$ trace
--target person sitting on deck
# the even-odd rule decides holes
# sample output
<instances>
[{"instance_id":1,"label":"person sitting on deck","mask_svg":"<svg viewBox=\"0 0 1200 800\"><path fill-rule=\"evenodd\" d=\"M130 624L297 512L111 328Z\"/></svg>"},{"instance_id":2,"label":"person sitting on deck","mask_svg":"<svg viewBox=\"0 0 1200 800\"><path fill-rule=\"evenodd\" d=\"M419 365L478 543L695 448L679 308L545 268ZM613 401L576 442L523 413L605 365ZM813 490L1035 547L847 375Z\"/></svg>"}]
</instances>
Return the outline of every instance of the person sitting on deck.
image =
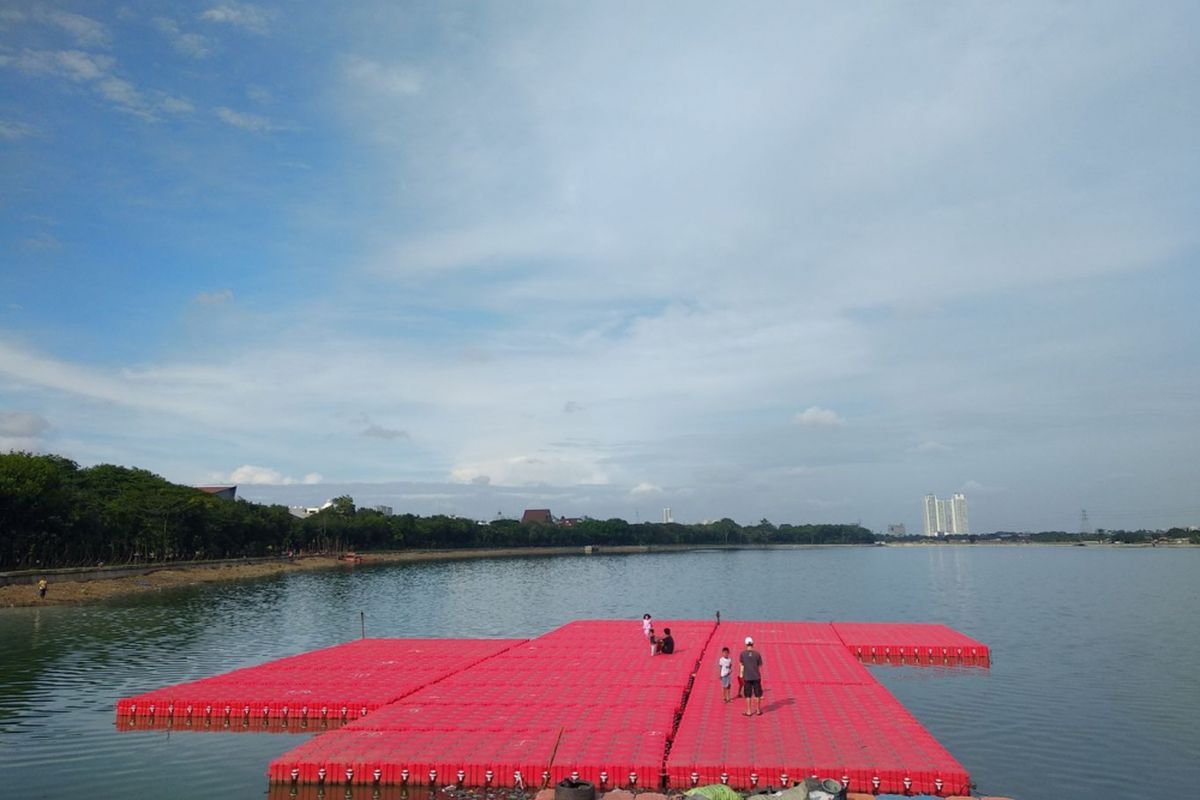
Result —
<instances>
[{"instance_id":1,"label":"person sitting on deck","mask_svg":"<svg viewBox=\"0 0 1200 800\"><path fill-rule=\"evenodd\" d=\"M664 636L658 643L658 649L660 653L667 654L673 654L675 644L670 628L664 628Z\"/></svg>"}]
</instances>

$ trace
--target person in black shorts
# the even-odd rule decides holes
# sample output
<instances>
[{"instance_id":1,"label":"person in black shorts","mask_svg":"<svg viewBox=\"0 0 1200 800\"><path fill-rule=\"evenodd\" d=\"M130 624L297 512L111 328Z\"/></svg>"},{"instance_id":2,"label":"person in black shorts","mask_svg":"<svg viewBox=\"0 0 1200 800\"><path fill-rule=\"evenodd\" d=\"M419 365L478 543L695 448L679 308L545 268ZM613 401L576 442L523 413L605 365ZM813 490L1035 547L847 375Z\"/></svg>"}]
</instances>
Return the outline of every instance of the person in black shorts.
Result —
<instances>
[{"instance_id":1,"label":"person in black shorts","mask_svg":"<svg viewBox=\"0 0 1200 800\"><path fill-rule=\"evenodd\" d=\"M745 637L745 648L739 655L739 676L743 682L743 692L746 702L745 716L763 715L761 706L763 693L761 675L763 660L761 654L754 649L754 643L752 637ZM755 709L752 714L752 701Z\"/></svg>"},{"instance_id":2,"label":"person in black shorts","mask_svg":"<svg viewBox=\"0 0 1200 800\"><path fill-rule=\"evenodd\" d=\"M675 646L674 640L670 628L664 628L664 636L658 641L658 652L665 654L673 654Z\"/></svg>"}]
</instances>

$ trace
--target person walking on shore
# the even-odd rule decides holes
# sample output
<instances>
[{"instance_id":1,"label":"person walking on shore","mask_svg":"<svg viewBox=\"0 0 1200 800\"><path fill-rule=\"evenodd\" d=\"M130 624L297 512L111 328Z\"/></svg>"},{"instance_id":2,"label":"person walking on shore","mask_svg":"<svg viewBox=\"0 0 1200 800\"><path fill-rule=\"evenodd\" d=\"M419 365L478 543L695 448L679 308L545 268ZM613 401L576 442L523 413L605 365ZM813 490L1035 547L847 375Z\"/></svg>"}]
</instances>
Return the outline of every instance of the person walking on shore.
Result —
<instances>
[{"instance_id":1,"label":"person walking on shore","mask_svg":"<svg viewBox=\"0 0 1200 800\"><path fill-rule=\"evenodd\" d=\"M37 586L40 599L44 599L47 591L48 583L44 576L39 579Z\"/></svg>"},{"instance_id":2,"label":"person walking on shore","mask_svg":"<svg viewBox=\"0 0 1200 800\"><path fill-rule=\"evenodd\" d=\"M739 655L739 675L743 681L743 692L746 702L745 716L762 715L762 698L763 692L761 678L761 673L763 662L762 656L754 648L754 643L752 637L745 637L745 648ZM752 714L752 701L755 709Z\"/></svg>"}]
</instances>

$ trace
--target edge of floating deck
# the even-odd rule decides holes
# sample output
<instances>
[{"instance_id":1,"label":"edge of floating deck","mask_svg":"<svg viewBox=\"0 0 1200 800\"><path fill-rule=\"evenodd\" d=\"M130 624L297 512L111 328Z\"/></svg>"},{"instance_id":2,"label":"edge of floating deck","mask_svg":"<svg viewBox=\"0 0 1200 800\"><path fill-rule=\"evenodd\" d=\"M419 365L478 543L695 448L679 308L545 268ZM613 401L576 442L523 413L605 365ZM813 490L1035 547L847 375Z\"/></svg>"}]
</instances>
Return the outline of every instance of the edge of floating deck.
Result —
<instances>
[{"instance_id":1,"label":"edge of floating deck","mask_svg":"<svg viewBox=\"0 0 1200 800\"><path fill-rule=\"evenodd\" d=\"M652 656L637 621L590 620L570 623L531 640L365 639L119 700L118 723L123 729L167 726L211 730L327 730L270 763L268 774L272 782L535 787L570 777L591 780L601 789L674 787L721 782L743 789L783 785L811 775L840 780L853 792L963 794L971 787L968 773L864 666L862 662L987 666L991 656L987 646L942 625L870 623L655 621L673 630L676 654ZM715 661L723 645L736 654L749 634L764 657L764 716L743 717L744 700L722 703Z\"/></svg>"}]
</instances>

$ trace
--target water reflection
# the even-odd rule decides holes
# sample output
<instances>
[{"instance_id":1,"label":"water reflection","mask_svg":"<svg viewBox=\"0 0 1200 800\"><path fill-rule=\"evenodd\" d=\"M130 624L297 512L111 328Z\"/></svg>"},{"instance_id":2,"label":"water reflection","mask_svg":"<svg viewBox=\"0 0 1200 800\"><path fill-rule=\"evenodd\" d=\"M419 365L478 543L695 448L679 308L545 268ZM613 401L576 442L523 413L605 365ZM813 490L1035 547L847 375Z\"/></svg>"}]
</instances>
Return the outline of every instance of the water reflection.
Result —
<instances>
[{"instance_id":1,"label":"water reflection","mask_svg":"<svg viewBox=\"0 0 1200 800\"><path fill-rule=\"evenodd\" d=\"M1028 797L1085 798L1125 785L1127 765L1137 765L1147 795L1200 783L1200 743L1193 724L1200 707L1193 666L1200 661L1200 636L1190 612L1200 598L1200 550L964 546L928 548L835 548L445 562L315 573L151 593L95 606L0 609L0 766L8 793L18 796L99 798L252 796L266 790L266 766L314 730L288 727L288 736L192 735L215 730L254 734L237 720L139 728L137 735L118 736L113 724L116 699L359 637L361 611L369 636L532 637L575 618L710 618L719 608L724 618L943 622L992 646L991 670L877 666L870 669L967 768L985 792ZM269 797L293 796L289 786L274 786ZM366 785L352 788L355 798L375 796ZM298 787L296 796L316 797L317 787ZM344 797L344 788L330 786L325 797ZM380 797L401 797L389 786Z\"/></svg>"}]
</instances>

